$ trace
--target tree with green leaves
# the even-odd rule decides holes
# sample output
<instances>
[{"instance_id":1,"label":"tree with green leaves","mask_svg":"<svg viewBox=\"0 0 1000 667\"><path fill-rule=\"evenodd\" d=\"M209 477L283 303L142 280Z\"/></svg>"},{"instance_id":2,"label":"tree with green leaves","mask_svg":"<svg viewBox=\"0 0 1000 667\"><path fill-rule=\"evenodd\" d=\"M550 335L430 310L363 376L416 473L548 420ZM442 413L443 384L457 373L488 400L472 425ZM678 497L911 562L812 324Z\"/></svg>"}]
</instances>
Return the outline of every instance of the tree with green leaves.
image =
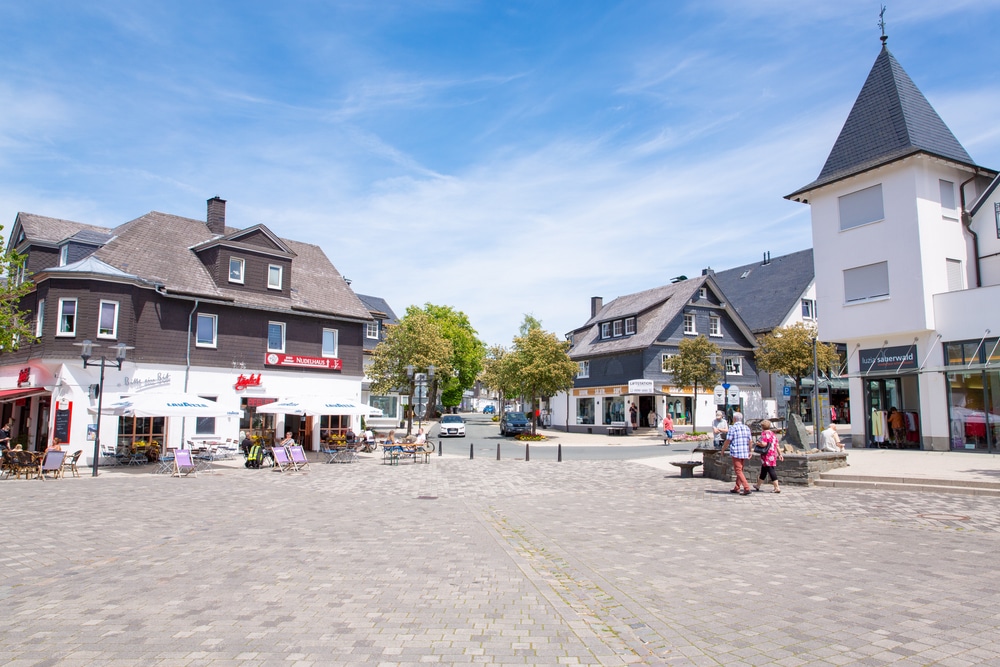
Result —
<instances>
[{"instance_id":1,"label":"tree with green leaves","mask_svg":"<svg viewBox=\"0 0 1000 667\"><path fill-rule=\"evenodd\" d=\"M432 364L435 368L435 374L452 375L453 343L442 333L441 328L429 314L419 309L408 309L406 315L395 325L386 325L386 338L378 344L372 353L372 364L367 370L368 376L372 379L371 392L377 394L385 394L396 391L413 396L412 378L407 374L407 367L412 366L415 372L425 372ZM407 411L407 434L412 431L413 405Z\"/></svg>"},{"instance_id":2,"label":"tree with green leaves","mask_svg":"<svg viewBox=\"0 0 1000 667\"><path fill-rule=\"evenodd\" d=\"M473 386L483 367L485 347L465 314L449 306L439 306L428 303L422 309L438 327L442 335L451 342L452 352L447 373L435 371L435 375L431 384L430 399L436 398L439 389L441 394L441 404L446 407L454 407L460 405L465 390ZM436 415L436 400L429 400L428 409L428 417ZM406 313L422 311L411 306Z\"/></svg>"},{"instance_id":3,"label":"tree with green leaves","mask_svg":"<svg viewBox=\"0 0 1000 667\"><path fill-rule=\"evenodd\" d=\"M815 326L800 322L793 325L778 328L759 339L755 357L758 369L766 372L786 375L794 379L797 411L801 414L801 383L803 378L812 374L814 365L813 342L818 334ZM839 356L834 345L816 341L817 372L828 375L839 365Z\"/></svg>"},{"instance_id":4,"label":"tree with green leaves","mask_svg":"<svg viewBox=\"0 0 1000 667\"><path fill-rule=\"evenodd\" d=\"M482 371L479 377L480 382L488 389L497 392L501 402L499 407L502 412L504 399L512 398L517 385L516 376L516 369L513 363L514 357L503 345L493 345L487 349Z\"/></svg>"},{"instance_id":5,"label":"tree with green leaves","mask_svg":"<svg viewBox=\"0 0 1000 667\"><path fill-rule=\"evenodd\" d=\"M536 399L551 396L561 391L567 391L572 388L575 377L579 370L578 364L570 359L567 352L571 343L557 339L556 335L538 328L528 330L526 335L515 337L512 366L517 389L534 403ZM532 412L532 432L535 433L537 418Z\"/></svg>"},{"instance_id":6,"label":"tree with green leaves","mask_svg":"<svg viewBox=\"0 0 1000 667\"><path fill-rule=\"evenodd\" d=\"M0 236L0 272L6 279L0 283L0 350L5 351L15 350L21 344L35 340L32 323L29 319L29 314L22 310L20 306L21 299L35 288L33 283L24 277L25 256L4 245Z\"/></svg>"},{"instance_id":7,"label":"tree with green leaves","mask_svg":"<svg viewBox=\"0 0 1000 667\"><path fill-rule=\"evenodd\" d=\"M709 341L703 334L693 338L686 338L679 343L679 353L667 360L668 370L671 374L675 385L685 386L690 385L694 387L694 399L692 405L692 425L696 424L696 412L699 386L704 387L714 386L718 381L718 374L712 362L712 355L716 355L721 359L721 352L719 346Z\"/></svg>"},{"instance_id":8,"label":"tree with green leaves","mask_svg":"<svg viewBox=\"0 0 1000 667\"><path fill-rule=\"evenodd\" d=\"M526 313L522 322L519 328L519 336L525 336L532 330L537 329L542 330L542 325L541 321L534 317L533 314Z\"/></svg>"}]
</instances>

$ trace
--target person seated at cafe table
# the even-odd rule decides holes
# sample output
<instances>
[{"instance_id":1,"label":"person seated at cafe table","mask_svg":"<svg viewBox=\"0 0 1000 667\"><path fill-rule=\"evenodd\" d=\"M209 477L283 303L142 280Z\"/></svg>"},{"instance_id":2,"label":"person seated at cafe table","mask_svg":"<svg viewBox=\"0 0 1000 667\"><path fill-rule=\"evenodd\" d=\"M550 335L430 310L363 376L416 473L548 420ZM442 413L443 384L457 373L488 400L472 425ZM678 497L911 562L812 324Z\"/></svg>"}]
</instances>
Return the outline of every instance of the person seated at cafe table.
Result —
<instances>
[{"instance_id":1,"label":"person seated at cafe table","mask_svg":"<svg viewBox=\"0 0 1000 667\"><path fill-rule=\"evenodd\" d=\"M292 436L292 432L286 432L284 439L279 442L278 446L283 447L292 446L296 444Z\"/></svg>"},{"instance_id":2,"label":"person seated at cafe table","mask_svg":"<svg viewBox=\"0 0 1000 667\"><path fill-rule=\"evenodd\" d=\"M397 439L395 434L395 430L390 430L390 431L384 444L397 444Z\"/></svg>"},{"instance_id":3,"label":"person seated at cafe table","mask_svg":"<svg viewBox=\"0 0 1000 667\"><path fill-rule=\"evenodd\" d=\"M52 444L46 448L45 452L52 451L63 451L61 444L62 440L57 436L52 439Z\"/></svg>"},{"instance_id":4,"label":"person seated at cafe table","mask_svg":"<svg viewBox=\"0 0 1000 667\"><path fill-rule=\"evenodd\" d=\"M415 444L426 444L426 435L421 427L419 430L415 440Z\"/></svg>"}]
</instances>

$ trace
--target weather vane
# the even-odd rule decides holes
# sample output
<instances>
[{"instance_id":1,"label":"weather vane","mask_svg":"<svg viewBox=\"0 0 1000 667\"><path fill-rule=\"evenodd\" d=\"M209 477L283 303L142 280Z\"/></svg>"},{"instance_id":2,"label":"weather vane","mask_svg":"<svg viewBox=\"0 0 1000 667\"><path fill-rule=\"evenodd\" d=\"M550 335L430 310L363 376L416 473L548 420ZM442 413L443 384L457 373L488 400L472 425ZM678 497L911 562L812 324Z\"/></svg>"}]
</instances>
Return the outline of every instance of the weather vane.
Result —
<instances>
[{"instance_id":1,"label":"weather vane","mask_svg":"<svg viewBox=\"0 0 1000 667\"><path fill-rule=\"evenodd\" d=\"M883 46L885 46L887 40L887 36L885 32L885 26L884 15L886 11L886 6L882 5L880 10L879 17L878 26L881 30L881 35L880 39L882 42Z\"/></svg>"}]
</instances>

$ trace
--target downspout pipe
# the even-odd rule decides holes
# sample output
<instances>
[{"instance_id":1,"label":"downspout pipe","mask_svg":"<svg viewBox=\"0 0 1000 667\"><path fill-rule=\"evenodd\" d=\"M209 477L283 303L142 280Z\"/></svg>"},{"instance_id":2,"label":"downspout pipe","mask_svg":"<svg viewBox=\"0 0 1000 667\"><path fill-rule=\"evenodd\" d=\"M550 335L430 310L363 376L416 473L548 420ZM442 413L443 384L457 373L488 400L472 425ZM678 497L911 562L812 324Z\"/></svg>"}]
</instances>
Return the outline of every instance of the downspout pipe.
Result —
<instances>
[{"instance_id":1,"label":"downspout pipe","mask_svg":"<svg viewBox=\"0 0 1000 667\"><path fill-rule=\"evenodd\" d=\"M973 247L973 261L975 269L976 288L982 287L980 262L979 251L978 235L971 227L971 216L966 209L966 199L964 190L965 186L974 180L974 176L961 183L960 188L961 212L961 220L964 227L972 237Z\"/></svg>"},{"instance_id":2,"label":"downspout pipe","mask_svg":"<svg viewBox=\"0 0 1000 667\"><path fill-rule=\"evenodd\" d=\"M188 387L191 364L191 344L192 324L194 315L198 308L200 301L196 297L193 304L192 309L189 314L186 342L186 359L184 385L184 392L187 393ZM182 418L181 439L181 447L183 450L183 446L186 441L186 418Z\"/></svg>"}]
</instances>

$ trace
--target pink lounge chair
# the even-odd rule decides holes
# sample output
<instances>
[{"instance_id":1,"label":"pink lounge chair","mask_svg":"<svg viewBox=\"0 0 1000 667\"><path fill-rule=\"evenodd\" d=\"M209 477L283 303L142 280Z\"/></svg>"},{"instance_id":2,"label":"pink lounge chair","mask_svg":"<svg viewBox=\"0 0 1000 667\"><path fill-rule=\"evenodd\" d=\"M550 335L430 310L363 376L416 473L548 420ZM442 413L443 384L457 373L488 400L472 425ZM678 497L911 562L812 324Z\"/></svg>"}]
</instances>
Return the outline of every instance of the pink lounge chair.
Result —
<instances>
[{"instance_id":1,"label":"pink lounge chair","mask_svg":"<svg viewBox=\"0 0 1000 667\"><path fill-rule=\"evenodd\" d=\"M174 453L174 471L171 476L179 476L177 477L192 475L197 476L197 467L192 459L191 450L187 449L177 449Z\"/></svg>"},{"instance_id":2,"label":"pink lounge chair","mask_svg":"<svg viewBox=\"0 0 1000 667\"><path fill-rule=\"evenodd\" d=\"M300 445L293 445L288 447L288 452L295 470L302 470L309 467L309 462L304 452L304 448Z\"/></svg>"},{"instance_id":3,"label":"pink lounge chair","mask_svg":"<svg viewBox=\"0 0 1000 667\"><path fill-rule=\"evenodd\" d=\"M276 446L271 449L272 452L276 468L281 472L292 470L292 471L296 470L294 463L291 460L287 451L284 447Z\"/></svg>"}]
</instances>

